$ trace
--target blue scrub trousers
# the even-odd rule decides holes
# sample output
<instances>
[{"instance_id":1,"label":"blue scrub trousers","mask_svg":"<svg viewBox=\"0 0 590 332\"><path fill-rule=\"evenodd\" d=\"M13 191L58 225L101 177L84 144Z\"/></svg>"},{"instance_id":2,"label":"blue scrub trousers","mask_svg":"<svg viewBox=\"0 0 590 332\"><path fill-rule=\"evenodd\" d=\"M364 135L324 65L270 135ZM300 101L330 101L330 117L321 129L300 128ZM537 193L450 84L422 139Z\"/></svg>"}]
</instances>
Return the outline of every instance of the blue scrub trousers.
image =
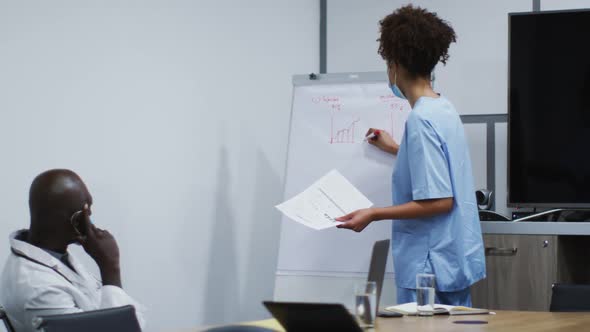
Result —
<instances>
[{"instance_id":1,"label":"blue scrub trousers","mask_svg":"<svg viewBox=\"0 0 590 332\"><path fill-rule=\"evenodd\" d=\"M453 292L442 292L436 291L435 298L435 303L440 304L471 307L472 305L470 291L470 286L462 290ZM413 302L417 302L416 290L397 287L397 300L398 304Z\"/></svg>"}]
</instances>

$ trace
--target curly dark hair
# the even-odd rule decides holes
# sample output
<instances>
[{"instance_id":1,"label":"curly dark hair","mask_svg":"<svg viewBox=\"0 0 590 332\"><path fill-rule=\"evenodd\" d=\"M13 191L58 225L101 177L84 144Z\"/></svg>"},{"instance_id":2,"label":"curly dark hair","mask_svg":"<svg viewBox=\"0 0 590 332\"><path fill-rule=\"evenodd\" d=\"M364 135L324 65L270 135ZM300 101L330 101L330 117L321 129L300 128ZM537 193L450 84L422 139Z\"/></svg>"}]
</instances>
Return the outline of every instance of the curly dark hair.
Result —
<instances>
[{"instance_id":1,"label":"curly dark hair","mask_svg":"<svg viewBox=\"0 0 590 332\"><path fill-rule=\"evenodd\" d=\"M445 64L449 57L448 50L451 43L456 41L456 35L449 23L439 18L436 13L432 13L420 7L415 7L410 4L396 10L380 21L380 37L377 41L380 43L378 52L388 64L396 63L402 65L413 76L428 77L439 61Z\"/></svg>"}]
</instances>

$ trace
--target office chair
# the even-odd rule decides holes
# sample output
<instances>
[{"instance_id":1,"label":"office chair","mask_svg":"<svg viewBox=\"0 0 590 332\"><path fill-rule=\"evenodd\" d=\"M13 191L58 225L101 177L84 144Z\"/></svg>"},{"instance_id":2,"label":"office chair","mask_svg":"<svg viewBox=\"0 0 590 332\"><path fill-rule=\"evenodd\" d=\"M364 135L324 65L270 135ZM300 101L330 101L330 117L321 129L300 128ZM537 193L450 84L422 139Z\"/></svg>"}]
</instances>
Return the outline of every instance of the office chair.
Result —
<instances>
[{"instance_id":1,"label":"office chair","mask_svg":"<svg viewBox=\"0 0 590 332\"><path fill-rule=\"evenodd\" d=\"M137 319L134 307L128 304L127 306L70 314L43 316L34 319L33 324L38 331L49 332L78 332L82 331L87 332L142 332Z\"/></svg>"},{"instance_id":2,"label":"office chair","mask_svg":"<svg viewBox=\"0 0 590 332\"><path fill-rule=\"evenodd\" d=\"M3 307L0 306L0 320L1 318L3 322L7 331L10 332L15 332L15 331L11 323L10 322L8 317Z\"/></svg>"},{"instance_id":3,"label":"office chair","mask_svg":"<svg viewBox=\"0 0 590 332\"><path fill-rule=\"evenodd\" d=\"M550 312L590 312L590 285L562 284L552 284L552 295L550 307Z\"/></svg>"}]
</instances>

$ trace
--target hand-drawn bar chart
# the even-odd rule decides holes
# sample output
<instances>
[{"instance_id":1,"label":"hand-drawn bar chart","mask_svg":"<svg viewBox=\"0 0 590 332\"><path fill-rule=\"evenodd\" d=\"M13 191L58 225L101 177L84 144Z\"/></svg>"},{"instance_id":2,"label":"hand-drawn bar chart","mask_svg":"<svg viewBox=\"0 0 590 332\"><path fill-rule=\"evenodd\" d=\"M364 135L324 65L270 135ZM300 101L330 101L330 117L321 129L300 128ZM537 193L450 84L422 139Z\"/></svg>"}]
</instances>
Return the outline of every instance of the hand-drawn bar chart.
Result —
<instances>
[{"instance_id":1,"label":"hand-drawn bar chart","mask_svg":"<svg viewBox=\"0 0 590 332\"><path fill-rule=\"evenodd\" d=\"M334 121L335 123L334 114L331 118L331 123L330 144L341 143L355 143L355 131L357 124L360 120L360 118L357 118L350 123L347 127L341 129L335 128Z\"/></svg>"},{"instance_id":2,"label":"hand-drawn bar chart","mask_svg":"<svg viewBox=\"0 0 590 332\"><path fill-rule=\"evenodd\" d=\"M383 130L398 141L402 138L395 130L404 122L407 115L407 102L396 97L391 94L381 94L374 97L374 107L368 111L363 111L356 106L354 100L349 100L338 95L317 95L311 97L311 103L315 105L323 113L329 116L326 128L327 140L328 144L361 144L364 140L364 136L369 128L373 128Z\"/></svg>"}]
</instances>

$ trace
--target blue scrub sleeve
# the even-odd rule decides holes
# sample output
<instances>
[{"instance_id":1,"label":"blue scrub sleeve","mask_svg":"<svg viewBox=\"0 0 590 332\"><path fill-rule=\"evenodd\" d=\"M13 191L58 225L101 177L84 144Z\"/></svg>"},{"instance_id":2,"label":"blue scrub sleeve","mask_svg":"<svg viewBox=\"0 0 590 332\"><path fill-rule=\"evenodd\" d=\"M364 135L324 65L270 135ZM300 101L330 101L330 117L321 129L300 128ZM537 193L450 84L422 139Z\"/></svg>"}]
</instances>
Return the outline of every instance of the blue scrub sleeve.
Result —
<instances>
[{"instance_id":1,"label":"blue scrub sleeve","mask_svg":"<svg viewBox=\"0 0 590 332\"><path fill-rule=\"evenodd\" d=\"M452 183L450 177L448 156L446 152L446 147L443 141L430 122L417 116L411 116L408 120L407 124L408 136L408 153L409 167L412 186L412 192L413 200L420 200L453 197Z\"/></svg>"}]
</instances>

